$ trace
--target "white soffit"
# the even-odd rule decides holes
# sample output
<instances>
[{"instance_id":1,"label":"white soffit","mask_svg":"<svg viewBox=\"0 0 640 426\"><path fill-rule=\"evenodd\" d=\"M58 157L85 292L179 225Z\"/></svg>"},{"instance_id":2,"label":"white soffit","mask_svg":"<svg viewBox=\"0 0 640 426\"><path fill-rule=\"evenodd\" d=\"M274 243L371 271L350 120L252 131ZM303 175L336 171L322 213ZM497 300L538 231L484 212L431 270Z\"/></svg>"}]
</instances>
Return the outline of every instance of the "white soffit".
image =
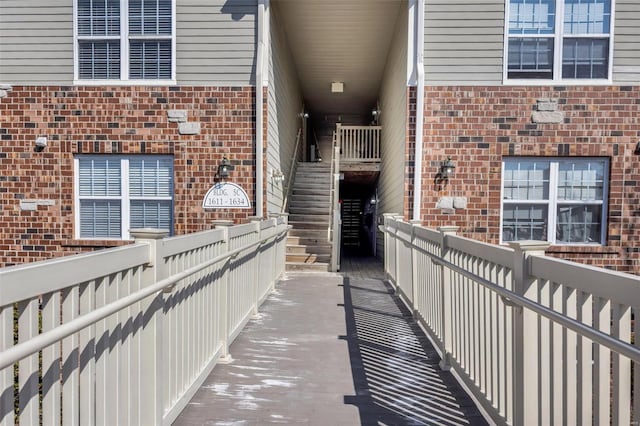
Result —
<instances>
[{"instance_id":1,"label":"white soffit","mask_svg":"<svg viewBox=\"0 0 640 426\"><path fill-rule=\"evenodd\" d=\"M405 0L275 0L277 12L282 23L292 52L306 103L312 111L324 114L366 114L376 102L399 11ZM332 82L344 82L343 93L331 93Z\"/></svg>"}]
</instances>

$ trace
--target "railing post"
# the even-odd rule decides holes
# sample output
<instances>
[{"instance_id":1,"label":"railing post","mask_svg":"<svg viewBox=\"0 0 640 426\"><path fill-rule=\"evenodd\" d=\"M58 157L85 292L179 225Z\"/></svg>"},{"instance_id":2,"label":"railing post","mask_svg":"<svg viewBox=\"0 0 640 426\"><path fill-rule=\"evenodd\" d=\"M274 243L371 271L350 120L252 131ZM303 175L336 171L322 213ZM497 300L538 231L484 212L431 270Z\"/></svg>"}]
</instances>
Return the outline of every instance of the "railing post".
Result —
<instances>
[{"instance_id":1,"label":"railing post","mask_svg":"<svg viewBox=\"0 0 640 426\"><path fill-rule=\"evenodd\" d=\"M453 306L451 273L447 269L445 265L440 265L441 299L442 325L441 335L442 337L442 359L439 364L442 370L447 371L451 370L451 359L453 336L453 317L452 308ZM456 236L459 226L444 226L438 228L440 235L440 257L449 262L452 260L450 251L448 247L448 236Z\"/></svg>"},{"instance_id":2,"label":"railing post","mask_svg":"<svg viewBox=\"0 0 640 426\"><path fill-rule=\"evenodd\" d=\"M394 272L396 267L395 260L393 265L391 263L391 258L390 253L394 253L393 259L395 259L395 235L393 238L388 230L388 226L390 221L398 214L394 213L384 213L383 216L384 248L385 251L384 256L384 265L385 279L391 283L393 282L395 286L395 277L391 273L392 267ZM392 241L393 243L393 250L392 247Z\"/></svg>"},{"instance_id":3,"label":"railing post","mask_svg":"<svg viewBox=\"0 0 640 426\"><path fill-rule=\"evenodd\" d=\"M540 377L538 358L539 358L538 319L537 314L529 310L520 308L514 309L513 316L514 320L513 329L513 424L526 426L539 424L538 414ZM542 256L550 243L538 241L522 241L509 243L514 250L513 273L513 292L534 301L537 301L538 285L537 280L530 275L529 256Z\"/></svg>"},{"instance_id":4,"label":"railing post","mask_svg":"<svg viewBox=\"0 0 640 426\"><path fill-rule=\"evenodd\" d=\"M253 286L253 313L254 319L258 314L258 309L260 294L259 288L260 288L259 282L260 278L260 260L262 248L261 244L256 247L256 249L254 252L253 261L254 271L251 271L254 273ZM261 241L261 225L262 217L253 216L249 218L251 223L253 223L257 237L257 241Z\"/></svg>"},{"instance_id":5,"label":"railing post","mask_svg":"<svg viewBox=\"0 0 640 426\"><path fill-rule=\"evenodd\" d=\"M233 360L229 352L230 340L229 319L230 313L229 309L230 301L230 292L229 288L231 264L232 259L228 259L223 266L222 288L220 297L221 303L219 307L220 313L221 324L220 324L222 340L222 349L220 363L229 363ZM213 222L215 229L221 229L223 232L223 245L221 253L225 253L230 251L230 245L228 228L234 225L232 221L218 220Z\"/></svg>"},{"instance_id":6,"label":"railing post","mask_svg":"<svg viewBox=\"0 0 640 426\"><path fill-rule=\"evenodd\" d=\"M159 293L153 298L148 298L141 302L143 317L143 325L141 337L140 378L140 417L146 423L152 425L161 425L163 421L164 407L163 394L165 387L163 372L167 370L165 365L163 345L164 293ZM168 231L159 229L132 229L129 234L134 238L136 243L146 243L149 248L149 262L144 268L142 287L150 286L168 276L162 253L162 239L168 235Z\"/></svg>"},{"instance_id":7,"label":"railing post","mask_svg":"<svg viewBox=\"0 0 640 426\"><path fill-rule=\"evenodd\" d=\"M422 222L421 220L411 220L410 223L412 224L411 233L411 263L412 267L411 276L411 301L413 313L414 317L420 317L420 310L418 301L418 297L417 286L419 281L418 258L418 251L414 249L416 246L415 242L416 238L415 233L416 228L420 226Z\"/></svg>"}]
</instances>

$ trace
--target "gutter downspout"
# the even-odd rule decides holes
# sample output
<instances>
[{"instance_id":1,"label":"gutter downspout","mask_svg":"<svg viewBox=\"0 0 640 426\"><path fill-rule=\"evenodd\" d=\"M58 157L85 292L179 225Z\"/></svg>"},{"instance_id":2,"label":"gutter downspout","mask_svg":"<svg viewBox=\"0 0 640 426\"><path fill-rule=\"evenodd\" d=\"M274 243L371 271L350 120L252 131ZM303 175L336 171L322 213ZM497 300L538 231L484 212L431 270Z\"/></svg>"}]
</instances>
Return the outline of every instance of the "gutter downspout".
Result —
<instances>
[{"instance_id":1,"label":"gutter downspout","mask_svg":"<svg viewBox=\"0 0 640 426\"><path fill-rule=\"evenodd\" d=\"M258 0L257 30L257 46L256 69L256 80L255 84L256 88L255 114L256 120L256 141L255 146L256 168L256 194L255 198L256 210L255 217L263 217L264 168L263 164L264 158L263 152L264 146L263 142L264 136L263 128L264 120L263 106L264 102L263 90L265 81L264 71L267 57L266 51L268 38L269 0Z\"/></svg>"},{"instance_id":2,"label":"gutter downspout","mask_svg":"<svg viewBox=\"0 0 640 426\"><path fill-rule=\"evenodd\" d=\"M422 175L423 140L424 118L424 105L425 97L424 92L425 88L424 73L424 31L425 7L424 0L418 0L416 18L416 44L414 53L416 56L416 73L417 83L416 106L415 139L415 156L414 179L413 215L412 220L421 221L421 211L422 189L421 183Z\"/></svg>"}]
</instances>

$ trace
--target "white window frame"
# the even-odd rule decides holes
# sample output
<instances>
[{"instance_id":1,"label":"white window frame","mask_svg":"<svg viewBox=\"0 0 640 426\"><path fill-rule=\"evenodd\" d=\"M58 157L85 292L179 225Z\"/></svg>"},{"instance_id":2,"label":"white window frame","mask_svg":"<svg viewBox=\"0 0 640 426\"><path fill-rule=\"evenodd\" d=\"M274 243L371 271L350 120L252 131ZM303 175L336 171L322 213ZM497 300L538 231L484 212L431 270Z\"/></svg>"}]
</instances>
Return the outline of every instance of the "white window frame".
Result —
<instances>
[{"instance_id":1,"label":"white window frame","mask_svg":"<svg viewBox=\"0 0 640 426\"><path fill-rule=\"evenodd\" d=\"M509 27L511 0L505 0L505 12L503 54L503 84L517 85L541 86L562 84L563 85L611 85L613 82L613 74L615 15L615 6L616 0L611 0L610 30L609 34L569 35L564 36L564 14L565 0L556 0L555 30L553 34L536 35L538 34L518 35L509 36ZM564 38L609 38L608 61L608 78L604 79L562 79L562 72L563 43ZM512 79L508 78L508 51L510 38L553 38L554 42L553 73L553 79Z\"/></svg>"},{"instance_id":2,"label":"white window frame","mask_svg":"<svg viewBox=\"0 0 640 426\"><path fill-rule=\"evenodd\" d=\"M130 196L129 168L129 160L135 156L126 156L106 154L79 154L74 157L74 216L75 224L74 228L75 239L82 240L111 240L116 241L132 239L129 232L131 210L130 212L131 201L140 200L152 200L171 201L173 211L174 207L174 196L166 197L158 196L150 197ZM79 160L82 158L86 159L97 158L104 159L106 155L111 160L119 160L121 165L120 174L121 194L118 196L80 196L80 177ZM81 237L80 208L80 200L120 200L121 206L121 238L107 237ZM172 157L168 155L141 155L136 157L152 160L162 158ZM173 234L174 220L174 216L172 211L172 216L170 234ZM171 181L175 189L175 171Z\"/></svg>"},{"instance_id":3,"label":"white window frame","mask_svg":"<svg viewBox=\"0 0 640 426\"><path fill-rule=\"evenodd\" d=\"M129 0L120 0L120 36L79 36L78 31L78 0L73 0L73 42L74 70L74 84L92 86L111 85L132 86L136 85L153 86L160 86L173 85L177 84L176 77L176 0L171 0L172 16L172 27L170 36L160 35L150 37L146 37L155 40L171 40L171 79L129 79L129 46L131 39L143 40L146 36L129 36ZM120 40L120 79L79 79L79 41L92 39L99 40Z\"/></svg>"},{"instance_id":4,"label":"white window frame","mask_svg":"<svg viewBox=\"0 0 640 426\"><path fill-rule=\"evenodd\" d=\"M596 246L600 247L606 245L606 239L608 227L608 196L610 181L609 171L610 163L610 159L605 157L504 157L502 161L501 170L500 209L499 236L499 244L505 244L512 241L503 241L503 231L504 209L505 204L547 205L547 242L553 245L562 246L587 246L591 247ZM558 196L557 192L559 164L564 161L572 161L570 160L591 161L604 161L603 197L601 201L586 201L574 200L558 201ZM550 163L549 178L549 199L533 200L504 200L504 188L505 166L508 160L521 161L547 161ZM594 243L572 243L556 242L556 236L557 216L558 206L563 204L602 205L600 242Z\"/></svg>"}]
</instances>

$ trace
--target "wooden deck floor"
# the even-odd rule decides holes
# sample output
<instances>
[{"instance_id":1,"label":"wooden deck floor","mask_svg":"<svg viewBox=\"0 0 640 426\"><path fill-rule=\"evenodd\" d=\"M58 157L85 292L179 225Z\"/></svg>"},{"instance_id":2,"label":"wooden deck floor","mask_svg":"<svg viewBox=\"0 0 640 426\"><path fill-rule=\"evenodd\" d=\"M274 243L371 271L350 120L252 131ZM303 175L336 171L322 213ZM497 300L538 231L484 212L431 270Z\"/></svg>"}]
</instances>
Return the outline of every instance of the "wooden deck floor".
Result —
<instances>
[{"instance_id":1,"label":"wooden deck floor","mask_svg":"<svg viewBox=\"0 0 640 426\"><path fill-rule=\"evenodd\" d=\"M439 357L409 313L384 282L381 265L374 258L353 257L342 260L342 273L291 273L277 285L276 290L265 303L258 318L250 322L231 347L233 363L218 365L177 420L175 425L252 425L275 424L344 425L486 425L470 398L458 386L453 377L438 368Z\"/></svg>"}]
</instances>

